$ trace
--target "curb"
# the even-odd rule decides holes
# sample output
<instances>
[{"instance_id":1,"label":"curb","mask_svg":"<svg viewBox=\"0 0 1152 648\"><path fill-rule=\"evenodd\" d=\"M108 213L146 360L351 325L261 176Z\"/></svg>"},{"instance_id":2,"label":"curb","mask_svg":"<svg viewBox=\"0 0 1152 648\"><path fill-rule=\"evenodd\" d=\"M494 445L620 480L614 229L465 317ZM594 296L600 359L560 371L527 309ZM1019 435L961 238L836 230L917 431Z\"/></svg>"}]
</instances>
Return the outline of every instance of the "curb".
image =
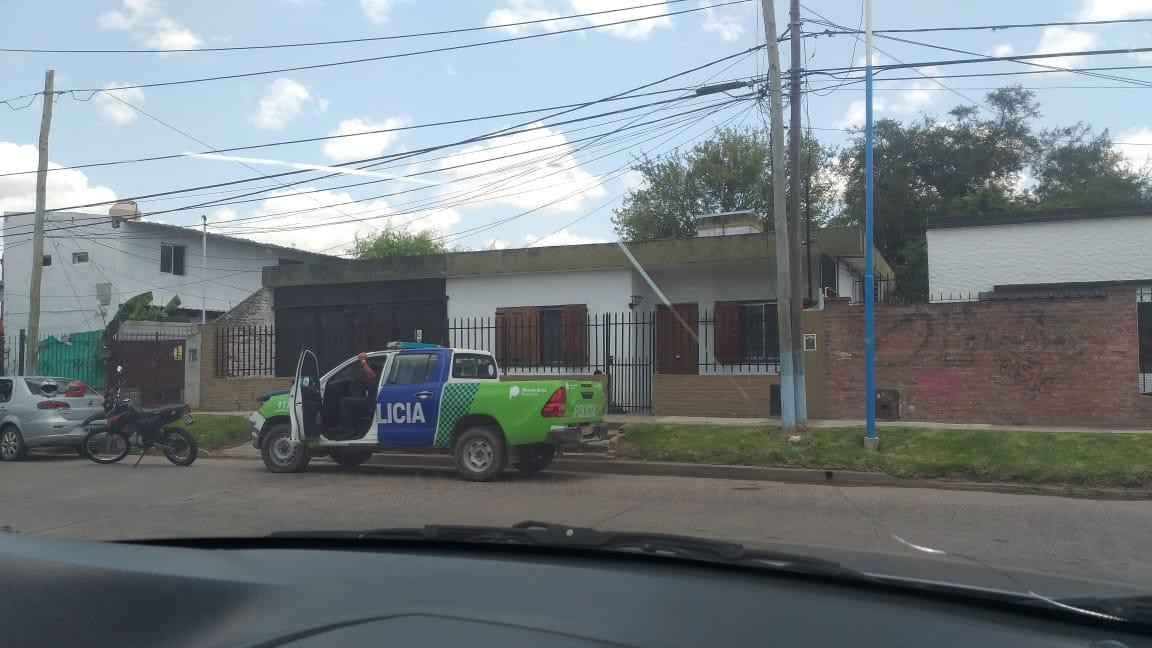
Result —
<instances>
[{"instance_id":1,"label":"curb","mask_svg":"<svg viewBox=\"0 0 1152 648\"><path fill-rule=\"evenodd\" d=\"M724 479L851 487L897 487L1029 495L1040 495L1084 499L1134 501L1152 500L1152 491L1139 489L1097 488L997 482L977 482L941 479L913 479L897 477L884 473L842 470L723 465L623 460L589 456L569 455L555 459L549 470L579 473ZM454 465L451 456L439 454L377 453L365 465L373 465L452 469ZM214 454L212 459L260 460L259 456L233 456Z\"/></svg>"}]
</instances>

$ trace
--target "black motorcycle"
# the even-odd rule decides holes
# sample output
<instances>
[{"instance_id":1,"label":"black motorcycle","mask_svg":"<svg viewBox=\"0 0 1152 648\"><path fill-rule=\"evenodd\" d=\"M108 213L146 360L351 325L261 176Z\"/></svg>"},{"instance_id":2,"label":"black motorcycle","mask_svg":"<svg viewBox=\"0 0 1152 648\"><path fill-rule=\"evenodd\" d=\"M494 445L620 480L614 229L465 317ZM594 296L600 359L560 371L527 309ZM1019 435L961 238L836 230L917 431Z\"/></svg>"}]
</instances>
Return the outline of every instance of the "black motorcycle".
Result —
<instances>
[{"instance_id":1,"label":"black motorcycle","mask_svg":"<svg viewBox=\"0 0 1152 648\"><path fill-rule=\"evenodd\" d=\"M180 466L190 466L198 456L198 443L186 430L170 425L182 419L187 424L195 423L188 404L168 405L153 409L134 408L129 399L122 398L123 381L119 380L116 385L108 389L103 401L103 410L87 418L81 425L89 427L82 444L84 455L96 463L105 464L116 463L125 458L134 447L140 449L141 460L149 448L158 448L171 463ZM118 374L123 370L117 366Z\"/></svg>"}]
</instances>

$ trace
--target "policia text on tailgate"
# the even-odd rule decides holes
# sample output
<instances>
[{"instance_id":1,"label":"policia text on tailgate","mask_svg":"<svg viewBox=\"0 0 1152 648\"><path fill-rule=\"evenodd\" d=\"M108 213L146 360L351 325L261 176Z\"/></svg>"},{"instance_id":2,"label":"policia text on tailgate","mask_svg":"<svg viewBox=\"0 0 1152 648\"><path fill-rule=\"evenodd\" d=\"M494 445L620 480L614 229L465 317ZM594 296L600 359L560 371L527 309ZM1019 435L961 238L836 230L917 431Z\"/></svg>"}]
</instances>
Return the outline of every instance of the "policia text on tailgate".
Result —
<instances>
[{"instance_id":1,"label":"policia text on tailgate","mask_svg":"<svg viewBox=\"0 0 1152 648\"><path fill-rule=\"evenodd\" d=\"M312 455L325 453L342 466L362 465L376 451L392 449L426 449L452 453L459 474L467 480L482 481L497 477L509 463L525 473L546 469L559 449L577 447L586 439L605 437L603 388L600 382L580 379L558 380L501 381L498 367L491 353L412 343L391 343L388 350L360 353L320 377L315 354L307 350L301 354L292 389L265 395L258 410L250 415L254 445L259 448L266 467L273 472L296 472L305 469Z\"/></svg>"}]
</instances>

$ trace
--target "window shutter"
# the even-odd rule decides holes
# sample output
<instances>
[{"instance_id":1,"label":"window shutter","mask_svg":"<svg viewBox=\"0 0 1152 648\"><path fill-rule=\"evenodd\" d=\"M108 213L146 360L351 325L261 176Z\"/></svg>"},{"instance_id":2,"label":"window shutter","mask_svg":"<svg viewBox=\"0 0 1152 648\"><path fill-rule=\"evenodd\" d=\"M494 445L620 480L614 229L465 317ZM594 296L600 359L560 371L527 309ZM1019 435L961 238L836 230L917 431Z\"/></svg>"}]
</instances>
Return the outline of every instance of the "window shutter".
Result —
<instances>
[{"instance_id":1,"label":"window shutter","mask_svg":"<svg viewBox=\"0 0 1152 648\"><path fill-rule=\"evenodd\" d=\"M740 302L732 301L719 301L714 303L714 325L713 329L714 341L714 354L718 363L727 364L739 363L742 359L741 344L741 307Z\"/></svg>"},{"instance_id":2,"label":"window shutter","mask_svg":"<svg viewBox=\"0 0 1152 648\"><path fill-rule=\"evenodd\" d=\"M539 307L517 307L515 308L498 308L496 315L496 353L498 363L503 367L528 366L538 364L539 352Z\"/></svg>"},{"instance_id":3,"label":"window shutter","mask_svg":"<svg viewBox=\"0 0 1152 648\"><path fill-rule=\"evenodd\" d=\"M563 349L565 363L571 366L583 366L588 363L587 352L588 341L587 310L586 304L564 306L561 310L561 316L563 331Z\"/></svg>"}]
</instances>

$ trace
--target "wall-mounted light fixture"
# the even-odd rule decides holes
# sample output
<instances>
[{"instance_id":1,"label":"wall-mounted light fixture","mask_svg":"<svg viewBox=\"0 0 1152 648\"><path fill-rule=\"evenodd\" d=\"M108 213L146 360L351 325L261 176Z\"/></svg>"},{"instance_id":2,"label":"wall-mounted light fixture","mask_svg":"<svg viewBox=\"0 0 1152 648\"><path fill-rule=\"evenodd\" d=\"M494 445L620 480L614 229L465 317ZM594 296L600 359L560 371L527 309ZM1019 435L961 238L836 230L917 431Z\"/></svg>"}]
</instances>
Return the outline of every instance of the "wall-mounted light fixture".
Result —
<instances>
[{"instance_id":1,"label":"wall-mounted light fixture","mask_svg":"<svg viewBox=\"0 0 1152 648\"><path fill-rule=\"evenodd\" d=\"M635 294L631 296L629 304L629 308L634 310L638 306L642 303L643 299L643 295L635 295Z\"/></svg>"}]
</instances>

